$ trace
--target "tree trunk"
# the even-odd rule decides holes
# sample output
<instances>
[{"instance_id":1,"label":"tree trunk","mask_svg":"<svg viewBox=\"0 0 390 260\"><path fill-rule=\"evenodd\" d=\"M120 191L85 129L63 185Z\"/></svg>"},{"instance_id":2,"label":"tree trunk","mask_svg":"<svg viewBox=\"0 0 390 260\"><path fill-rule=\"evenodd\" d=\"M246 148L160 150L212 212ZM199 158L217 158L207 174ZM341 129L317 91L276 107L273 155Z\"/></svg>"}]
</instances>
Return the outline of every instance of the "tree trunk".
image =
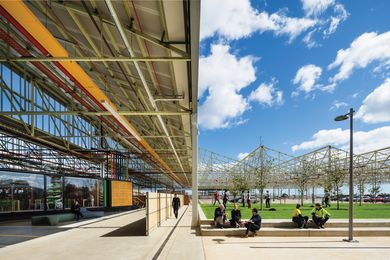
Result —
<instances>
[{"instance_id":1,"label":"tree trunk","mask_svg":"<svg viewBox=\"0 0 390 260\"><path fill-rule=\"evenodd\" d=\"M315 189L313 185L312 192L312 204L314 205L315 204L315 200L314 191Z\"/></svg>"},{"instance_id":2,"label":"tree trunk","mask_svg":"<svg viewBox=\"0 0 390 260\"><path fill-rule=\"evenodd\" d=\"M336 192L337 206L337 210L339 210L339 189L337 185L336 188Z\"/></svg>"},{"instance_id":3,"label":"tree trunk","mask_svg":"<svg viewBox=\"0 0 390 260\"><path fill-rule=\"evenodd\" d=\"M260 210L264 209L263 208L263 193L264 189L262 188L260 188Z\"/></svg>"},{"instance_id":4,"label":"tree trunk","mask_svg":"<svg viewBox=\"0 0 390 260\"><path fill-rule=\"evenodd\" d=\"M301 189L301 205L303 208L304 194L304 189Z\"/></svg>"}]
</instances>

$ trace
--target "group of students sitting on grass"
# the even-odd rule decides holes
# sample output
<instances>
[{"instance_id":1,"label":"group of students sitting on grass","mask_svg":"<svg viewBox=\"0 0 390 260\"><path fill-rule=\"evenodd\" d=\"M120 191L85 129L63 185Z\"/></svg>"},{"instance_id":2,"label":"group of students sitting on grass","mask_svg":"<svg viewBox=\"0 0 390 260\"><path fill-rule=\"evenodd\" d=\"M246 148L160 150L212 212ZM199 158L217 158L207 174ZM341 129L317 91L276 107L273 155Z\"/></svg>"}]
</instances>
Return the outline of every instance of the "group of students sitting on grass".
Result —
<instances>
[{"instance_id":1,"label":"group of students sitting on grass","mask_svg":"<svg viewBox=\"0 0 390 260\"><path fill-rule=\"evenodd\" d=\"M249 221L241 221L241 213L238 207L235 203L231 212L230 227L235 228L245 227L246 229L245 237L247 237L250 231L253 237L259 229L260 231L262 219L258 212L259 211L255 208L252 209L252 216ZM319 229L324 228L324 224L329 220L330 216L329 212L323 208L320 203L316 203L312 211L312 220ZM292 221L296 224L298 228L306 228L309 221L309 216L303 216L300 209L301 205L298 203L293 211L292 217ZM219 204L214 213L214 225L219 228L223 229L227 218L225 210L225 206L223 204Z\"/></svg>"}]
</instances>

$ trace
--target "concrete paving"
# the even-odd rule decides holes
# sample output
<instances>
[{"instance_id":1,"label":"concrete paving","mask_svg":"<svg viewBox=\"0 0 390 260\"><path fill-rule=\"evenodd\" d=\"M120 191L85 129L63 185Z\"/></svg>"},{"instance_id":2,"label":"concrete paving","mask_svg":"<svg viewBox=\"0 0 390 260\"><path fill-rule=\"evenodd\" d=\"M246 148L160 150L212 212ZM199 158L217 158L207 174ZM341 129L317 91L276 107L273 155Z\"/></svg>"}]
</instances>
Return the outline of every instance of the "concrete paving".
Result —
<instances>
[{"instance_id":1,"label":"concrete paving","mask_svg":"<svg viewBox=\"0 0 390 260\"><path fill-rule=\"evenodd\" d=\"M358 243L343 242L340 237L290 237L286 238L282 237L256 237L252 238L226 237L202 237L204 246L206 259L222 259L226 260L233 259L270 259L275 260L282 259L319 260L340 259L347 260L374 259L379 260L383 259L386 260L390 259L390 237L357 237Z\"/></svg>"},{"instance_id":2,"label":"concrete paving","mask_svg":"<svg viewBox=\"0 0 390 260\"><path fill-rule=\"evenodd\" d=\"M191 207L184 206L179 210L179 220L174 219L170 219L164 222L163 226L153 231L148 237L131 233L133 229L127 227L131 224L144 220L145 214L144 210L116 216L106 217L102 219L91 220L86 223L81 223L65 225L61 228L72 228L63 232L40 237L24 242L4 247L0 249L0 259L4 260L29 259L48 259L52 260L57 259L132 259L204 259L204 256L201 237L195 235L190 226L191 216Z\"/></svg>"},{"instance_id":3,"label":"concrete paving","mask_svg":"<svg viewBox=\"0 0 390 260\"><path fill-rule=\"evenodd\" d=\"M40 237L20 243L0 248L0 260L37 259L41 260L70 259L74 260L81 259L165 259L172 260L235 259L314 259L318 260L341 259L390 259L390 237L357 237L358 243L342 242L342 237L263 237L259 236L252 238L229 237L223 236L211 236L205 237L199 236L199 230L191 228L191 221L192 207L181 207L179 214L179 219L169 219L160 227L156 229L147 237L136 233L131 225L137 223L143 225L145 214L144 210L128 213L123 213L108 217L83 222L64 225L56 229L64 229L65 231Z\"/></svg>"}]
</instances>

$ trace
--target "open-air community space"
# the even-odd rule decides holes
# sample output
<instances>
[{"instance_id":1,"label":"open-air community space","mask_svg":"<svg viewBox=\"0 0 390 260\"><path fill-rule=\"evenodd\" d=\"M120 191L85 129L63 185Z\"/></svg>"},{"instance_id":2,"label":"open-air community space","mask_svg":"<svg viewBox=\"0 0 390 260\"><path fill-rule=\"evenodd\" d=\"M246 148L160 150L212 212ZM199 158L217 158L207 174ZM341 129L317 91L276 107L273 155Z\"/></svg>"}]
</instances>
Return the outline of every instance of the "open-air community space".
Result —
<instances>
[{"instance_id":1,"label":"open-air community space","mask_svg":"<svg viewBox=\"0 0 390 260\"><path fill-rule=\"evenodd\" d=\"M117 259L132 260L297 259L390 260L390 1L384 0L41 0L0 0L0 260L84 260Z\"/></svg>"}]
</instances>

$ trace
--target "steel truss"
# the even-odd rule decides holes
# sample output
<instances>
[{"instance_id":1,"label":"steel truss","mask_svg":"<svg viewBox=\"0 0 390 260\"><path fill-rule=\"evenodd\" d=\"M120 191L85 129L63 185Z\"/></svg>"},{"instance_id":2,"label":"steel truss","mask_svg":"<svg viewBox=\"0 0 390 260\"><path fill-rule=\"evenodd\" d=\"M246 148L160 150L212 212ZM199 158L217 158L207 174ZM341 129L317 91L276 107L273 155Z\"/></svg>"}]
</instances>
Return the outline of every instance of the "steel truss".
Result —
<instances>
[{"instance_id":1,"label":"steel truss","mask_svg":"<svg viewBox=\"0 0 390 260\"><path fill-rule=\"evenodd\" d=\"M347 174L349 163L349 153L341 149L330 146L327 146L299 156L294 156L286 154L264 146L260 146L244 158L239 161L200 148L199 165L199 189L223 189L231 187L232 179L236 176L241 176L248 184L248 188L297 188L301 190L316 187L322 187L326 190L329 185L330 179L335 173L339 173L340 178L339 183L347 183ZM390 183L390 147L385 148L361 154L356 154L353 158L354 174L358 184L363 182L370 184Z\"/></svg>"}]
</instances>

